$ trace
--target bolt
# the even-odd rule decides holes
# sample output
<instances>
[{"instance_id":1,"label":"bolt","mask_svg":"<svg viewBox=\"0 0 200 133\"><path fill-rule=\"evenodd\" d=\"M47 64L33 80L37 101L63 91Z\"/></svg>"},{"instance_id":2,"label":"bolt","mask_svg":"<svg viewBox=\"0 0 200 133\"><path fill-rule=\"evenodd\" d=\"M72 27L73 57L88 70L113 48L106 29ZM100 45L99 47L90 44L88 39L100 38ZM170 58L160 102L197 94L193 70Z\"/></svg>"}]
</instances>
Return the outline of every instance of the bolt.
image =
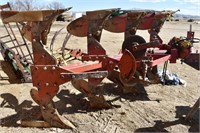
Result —
<instances>
[{"instance_id":1,"label":"bolt","mask_svg":"<svg viewBox=\"0 0 200 133\"><path fill-rule=\"evenodd\" d=\"M55 70L57 68L53 67L52 66L52 70Z\"/></svg>"},{"instance_id":2,"label":"bolt","mask_svg":"<svg viewBox=\"0 0 200 133\"><path fill-rule=\"evenodd\" d=\"M103 29L103 26L99 26L99 29Z\"/></svg>"},{"instance_id":3,"label":"bolt","mask_svg":"<svg viewBox=\"0 0 200 133\"><path fill-rule=\"evenodd\" d=\"M102 18L102 15L100 14L99 13L98 18Z\"/></svg>"},{"instance_id":4,"label":"bolt","mask_svg":"<svg viewBox=\"0 0 200 133\"><path fill-rule=\"evenodd\" d=\"M31 80L31 77L27 77L26 80L29 81Z\"/></svg>"},{"instance_id":5,"label":"bolt","mask_svg":"<svg viewBox=\"0 0 200 133\"><path fill-rule=\"evenodd\" d=\"M46 95L50 96L50 95L47 91ZM47 106L48 106L48 105L47 104Z\"/></svg>"},{"instance_id":6,"label":"bolt","mask_svg":"<svg viewBox=\"0 0 200 133\"><path fill-rule=\"evenodd\" d=\"M101 32L99 29L96 33L97 36L100 36Z\"/></svg>"},{"instance_id":7,"label":"bolt","mask_svg":"<svg viewBox=\"0 0 200 133\"><path fill-rule=\"evenodd\" d=\"M38 83L38 86L41 86L41 83Z\"/></svg>"},{"instance_id":8,"label":"bolt","mask_svg":"<svg viewBox=\"0 0 200 133\"><path fill-rule=\"evenodd\" d=\"M47 67L42 68L45 70L47 70Z\"/></svg>"},{"instance_id":9,"label":"bolt","mask_svg":"<svg viewBox=\"0 0 200 133\"><path fill-rule=\"evenodd\" d=\"M55 88L57 85L57 83L54 83Z\"/></svg>"},{"instance_id":10,"label":"bolt","mask_svg":"<svg viewBox=\"0 0 200 133\"><path fill-rule=\"evenodd\" d=\"M64 78L64 75L61 75L61 78Z\"/></svg>"},{"instance_id":11,"label":"bolt","mask_svg":"<svg viewBox=\"0 0 200 133\"><path fill-rule=\"evenodd\" d=\"M35 70L38 70L38 67L35 67Z\"/></svg>"},{"instance_id":12,"label":"bolt","mask_svg":"<svg viewBox=\"0 0 200 133\"><path fill-rule=\"evenodd\" d=\"M111 61L109 61L109 64L113 64L113 62Z\"/></svg>"},{"instance_id":13,"label":"bolt","mask_svg":"<svg viewBox=\"0 0 200 133\"><path fill-rule=\"evenodd\" d=\"M41 101L37 100L36 99L37 103L41 103L39 102Z\"/></svg>"},{"instance_id":14,"label":"bolt","mask_svg":"<svg viewBox=\"0 0 200 133\"><path fill-rule=\"evenodd\" d=\"M46 86L49 86L49 83L46 83Z\"/></svg>"}]
</instances>

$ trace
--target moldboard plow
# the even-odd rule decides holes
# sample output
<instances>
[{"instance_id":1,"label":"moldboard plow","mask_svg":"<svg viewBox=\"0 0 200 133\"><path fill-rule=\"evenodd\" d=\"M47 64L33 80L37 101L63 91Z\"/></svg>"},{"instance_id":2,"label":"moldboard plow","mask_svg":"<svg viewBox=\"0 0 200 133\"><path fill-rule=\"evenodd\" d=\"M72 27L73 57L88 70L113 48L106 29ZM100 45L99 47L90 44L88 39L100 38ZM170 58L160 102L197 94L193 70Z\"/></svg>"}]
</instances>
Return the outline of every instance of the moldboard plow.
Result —
<instances>
[{"instance_id":1,"label":"moldboard plow","mask_svg":"<svg viewBox=\"0 0 200 133\"><path fill-rule=\"evenodd\" d=\"M17 70L22 73L20 79L26 79L26 77L23 73L25 69L29 76L28 78L37 89L32 89L30 93L33 100L40 106L43 122L33 124L35 126L41 127L44 126L52 126L64 128L76 128L71 122L63 118L57 112L52 99L59 92L59 86L67 82L71 82L73 86L87 97L92 108L111 108L112 104L106 101L102 93L97 91L97 87L102 81L106 77L122 87L124 93L130 92L137 83L147 84L159 82L157 74L157 65L161 63L165 62L165 71L167 68L167 62L175 63L177 59L183 59L190 54L190 50L194 41L194 34L187 38L180 40L180 38L173 38L168 44L164 44L158 34L166 19L174 13L173 11L151 11L141 10L137 11L133 10L120 10L119 8L93 11L87 11L84 16L73 21L66 27L69 34L65 39L61 50L63 59L59 59L53 56L45 47L47 40L47 36L50 30L52 24L56 17L69 9L30 11L22 11L2 10L9 7L9 5L1 5L1 18L5 26L6 25L12 23L19 25L19 31L24 41L31 41L32 54L30 51L28 54L31 58L30 62L24 57L22 53L17 53L17 50L13 51L7 46L5 41L0 41L1 52L5 60L10 63L10 64L15 72ZM107 56L105 49L101 46L100 42L103 29L112 32L117 33L124 32L124 41L122 45L122 49L120 53L114 56ZM68 38L69 40L70 35L81 37L87 37L87 53L84 53L79 50L72 50L65 48ZM141 36L136 35L136 30L148 30L150 37L150 41L146 42ZM78 63L71 64L67 64L64 57L66 50L70 56L80 59ZM22 121L22 125L27 126L31 126L32 124L30 121ZM148 48L159 48L155 51L149 50ZM20 49L22 46L17 44ZM28 62L25 66L23 63ZM27 49L29 48L26 42ZM28 80L22 80L25 82Z\"/></svg>"}]
</instances>

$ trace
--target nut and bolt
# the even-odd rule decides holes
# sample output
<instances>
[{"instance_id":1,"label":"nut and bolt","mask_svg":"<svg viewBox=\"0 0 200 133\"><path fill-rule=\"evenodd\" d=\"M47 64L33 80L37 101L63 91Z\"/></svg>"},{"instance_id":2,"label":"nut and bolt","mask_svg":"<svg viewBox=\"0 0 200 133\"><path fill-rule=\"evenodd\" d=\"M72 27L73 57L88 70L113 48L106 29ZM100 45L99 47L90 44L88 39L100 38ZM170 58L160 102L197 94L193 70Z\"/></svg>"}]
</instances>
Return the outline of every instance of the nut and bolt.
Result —
<instances>
[{"instance_id":1,"label":"nut and bolt","mask_svg":"<svg viewBox=\"0 0 200 133\"><path fill-rule=\"evenodd\" d=\"M39 86L41 86L41 83L36 84Z\"/></svg>"},{"instance_id":2,"label":"nut and bolt","mask_svg":"<svg viewBox=\"0 0 200 133\"><path fill-rule=\"evenodd\" d=\"M57 83L54 83L55 88L57 85Z\"/></svg>"},{"instance_id":3,"label":"nut and bolt","mask_svg":"<svg viewBox=\"0 0 200 133\"><path fill-rule=\"evenodd\" d=\"M47 70L47 67L46 66L42 69Z\"/></svg>"},{"instance_id":4,"label":"nut and bolt","mask_svg":"<svg viewBox=\"0 0 200 133\"><path fill-rule=\"evenodd\" d=\"M49 86L49 83L45 83L46 86Z\"/></svg>"}]
</instances>

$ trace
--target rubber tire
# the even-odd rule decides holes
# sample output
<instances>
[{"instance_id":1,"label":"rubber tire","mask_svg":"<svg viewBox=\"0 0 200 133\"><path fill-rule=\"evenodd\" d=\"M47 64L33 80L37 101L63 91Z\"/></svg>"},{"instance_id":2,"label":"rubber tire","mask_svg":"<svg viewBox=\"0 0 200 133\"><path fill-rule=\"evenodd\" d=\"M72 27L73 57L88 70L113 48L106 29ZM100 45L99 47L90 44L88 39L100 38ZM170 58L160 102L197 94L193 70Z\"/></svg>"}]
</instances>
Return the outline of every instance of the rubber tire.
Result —
<instances>
[{"instance_id":1,"label":"rubber tire","mask_svg":"<svg viewBox=\"0 0 200 133\"><path fill-rule=\"evenodd\" d=\"M129 36L129 37L125 39L122 45L122 51L123 53L125 49L129 50L133 55L136 59L140 59L140 58L144 57L145 53L146 53L146 49L141 50L139 51L133 52L131 48L131 47L135 45L133 42L135 42L139 44L146 43L145 39L142 37L138 35L132 35L134 36Z\"/></svg>"}]
</instances>

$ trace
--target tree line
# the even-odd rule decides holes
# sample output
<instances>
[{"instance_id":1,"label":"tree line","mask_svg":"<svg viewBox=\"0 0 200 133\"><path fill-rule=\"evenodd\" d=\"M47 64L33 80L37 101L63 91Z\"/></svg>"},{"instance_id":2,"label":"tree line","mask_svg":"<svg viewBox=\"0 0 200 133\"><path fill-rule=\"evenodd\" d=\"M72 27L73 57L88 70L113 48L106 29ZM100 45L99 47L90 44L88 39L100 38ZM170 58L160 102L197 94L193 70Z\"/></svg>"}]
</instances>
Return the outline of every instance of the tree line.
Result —
<instances>
[{"instance_id":1,"label":"tree line","mask_svg":"<svg viewBox=\"0 0 200 133\"><path fill-rule=\"evenodd\" d=\"M44 5L38 4L38 0L10 0L9 2L11 6L12 9L14 10L23 11L38 10L46 9L53 10L64 8L64 6L61 2L55 1L53 1L49 3L46 5Z\"/></svg>"}]
</instances>

